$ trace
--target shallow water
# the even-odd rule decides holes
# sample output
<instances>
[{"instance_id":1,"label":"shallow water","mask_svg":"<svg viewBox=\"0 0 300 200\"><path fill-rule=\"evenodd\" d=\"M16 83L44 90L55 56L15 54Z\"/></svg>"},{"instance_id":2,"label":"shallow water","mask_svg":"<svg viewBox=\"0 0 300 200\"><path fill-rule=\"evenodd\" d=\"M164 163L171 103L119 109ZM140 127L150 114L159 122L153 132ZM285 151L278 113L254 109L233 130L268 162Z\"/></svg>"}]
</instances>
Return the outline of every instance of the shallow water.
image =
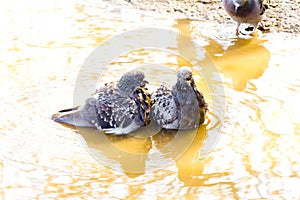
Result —
<instances>
[{"instance_id":1,"label":"shallow water","mask_svg":"<svg viewBox=\"0 0 300 200\"><path fill-rule=\"evenodd\" d=\"M0 195L2 199L42 199L73 198L77 199L106 198L168 198L251 199L268 198L299 199L300 169L300 123L298 102L300 98L300 83L298 63L300 36L272 33L260 33L254 38L237 38L234 34L234 25L228 27L218 24L195 21L166 19L128 10L119 11L110 5L89 1L63 2L54 0L45 2L31 0L21 5L18 0L4 2L0 8L2 28L0 32L1 72L0 86L1 94L0 98L2 114L0 118ZM93 92L97 84L118 79L123 72L138 66L145 70L153 88L163 80L170 85L174 79L174 71L185 65L192 65L197 83L207 98L210 108L205 124L197 130L174 132L162 131L155 135L150 130L150 136L141 135L116 137L91 129L74 129L54 123L50 118L53 113L81 102ZM166 43L167 51L161 51L150 49L140 49L126 53L113 61L99 79L99 72L82 67L95 48L112 36L138 28L153 28L153 27L176 30L190 37L190 40L169 38L177 43ZM215 66L219 73L205 72ZM179 50L179 56L171 52L175 49ZM218 89L219 85L225 90L225 95ZM143 42L146 38L138 37ZM108 57L110 52L102 56ZM149 133L146 129L141 133Z\"/></svg>"}]
</instances>

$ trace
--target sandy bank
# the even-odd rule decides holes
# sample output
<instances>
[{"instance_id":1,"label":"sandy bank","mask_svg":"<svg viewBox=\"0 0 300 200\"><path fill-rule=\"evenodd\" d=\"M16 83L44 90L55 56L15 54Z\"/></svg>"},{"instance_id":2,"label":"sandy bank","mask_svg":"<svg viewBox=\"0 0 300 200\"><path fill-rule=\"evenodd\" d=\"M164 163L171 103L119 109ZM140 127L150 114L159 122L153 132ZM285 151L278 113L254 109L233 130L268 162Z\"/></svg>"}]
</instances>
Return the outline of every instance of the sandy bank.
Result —
<instances>
[{"instance_id":1,"label":"sandy bank","mask_svg":"<svg viewBox=\"0 0 300 200\"><path fill-rule=\"evenodd\" d=\"M215 23L231 24L236 23L229 18L222 6L222 0L187 0L183 1L175 0L130 0L129 2L126 0L104 0L104 1L123 7L146 11L149 13L158 13L164 16L168 16L178 18L188 18L196 20L205 21L211 21ZM269 7L266 11L260 24L258 28L265 31L295 33L300 33L300 0L271 0Z\"/></svg>"}]
</instances>

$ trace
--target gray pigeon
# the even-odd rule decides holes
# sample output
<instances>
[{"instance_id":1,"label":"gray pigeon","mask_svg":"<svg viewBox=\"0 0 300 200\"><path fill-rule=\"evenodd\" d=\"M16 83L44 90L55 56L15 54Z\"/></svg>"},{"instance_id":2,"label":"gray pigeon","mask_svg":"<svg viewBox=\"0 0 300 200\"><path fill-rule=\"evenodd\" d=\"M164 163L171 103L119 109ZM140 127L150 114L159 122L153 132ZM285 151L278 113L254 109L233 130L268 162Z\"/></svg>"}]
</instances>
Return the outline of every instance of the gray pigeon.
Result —
<instances>
[{"instance_id":1,"label":"gray pigeon","mask_svg":"<svg viewBox=\"0 0 300 200\"><path fill-rule=\"evenodd\" d=\"M153 104L150 113L151 119L155 121L157 124L166 129L187 129L196 128L200 126L205 120L205 114L207 111L207 104L204 99L203 95L197 88L195 84L194 80L192 76L192 70L187 67L183 67L178 70L177 76L177 80L176 84L172 87L172 91L165 86L161 85L152 96Z\"/></svg>"},{"instance_id":2,"label":"gray pigeon","mask_svg":"<svg viewBox=\"0 0 300 200\"><path fill-rule=\"evenodd\" d=\"M102 130L106 133L119 134L127 134L136 130L141 127L150 123L150 120L149 116L151 104L151 98L145 85L148 82L144 80L144 74L139 71L130 71L123 75L117 83L109 83L97 90L95 94L96 97L87 99L84 106L82 108L78 107L62 110L52 116L52 119L57 122L82 127L95 127Z\"/></svg>"},{"instance_id":3,"label":"gray pigeon","mask_svg":"<svg viewBox=\"0 0 300 200\"><path fill-rule=\"evenodd\" d=\"M223 0L223 5L226 11L230 16L233 20L237 22L236 34L240 33L239 32L239 28L242 23L248 23L254 26L252 28L253 32L256 29L257 25L261 19L262 15L267 7L268 6L263 4L263 0Z\"/></svg>"}]
</instances>

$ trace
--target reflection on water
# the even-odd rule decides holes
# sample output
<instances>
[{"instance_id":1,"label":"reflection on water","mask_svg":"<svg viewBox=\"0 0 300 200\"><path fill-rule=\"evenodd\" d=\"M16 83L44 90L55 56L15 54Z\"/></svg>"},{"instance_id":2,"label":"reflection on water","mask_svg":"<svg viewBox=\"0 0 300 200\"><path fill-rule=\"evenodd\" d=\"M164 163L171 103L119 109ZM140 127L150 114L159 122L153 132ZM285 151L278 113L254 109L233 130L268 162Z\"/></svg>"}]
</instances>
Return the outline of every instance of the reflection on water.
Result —
<instances>
[{"instance_id":1,"label":"reflection on water","mask_svg":"<svg viewBox=\"0 0 300 200\"><path fill-rule=\"evenodd\" d=\"M178 179L184 183L184 185L203 185L203 170L204 164L202 159L200 159L200 151L199 151L202 147L205 139L207 135L206 125L200 127L197 131L196 135L194 138L192 143L184 153L178 158L173 158L176 162L176 166L178 169ZM170 142L173 138L176 133L167 130L163 130L162 132L158 134L153 137L158 150L160 150L164 146ZM184 133L183 137L187 137L188 133ZM172 154L167 155L172 158Z\"/></svg>"},{"instance_id":2,"label":"reflection on water","mask_svg":"<svg viewBox=\"0 0 300 200\"><path fill-rule=\"evenodd\" d=\"M267 67L270 57L270 53L267 48L264 47L263 44L267 40L261 40L257 38L246 39L238 38L233 41L231 45L224 49L221 44L219 44L213 40L209 38L209 44L205 47L215 63L220 69L224 76L232 79L232 84L234 89L238 91L243 91L247 86L247 82L252 79L256 79L260 77L263 73Z\"/></svg>"},{"instance_id":3,"label":"reflection on water","mask_svg":"<svg viewBox=\"0 0 300 200\"><path fill-rule=\"evenodd\" d=\"M105 135L102 131L98 131L93 129L82 129L78 132L83 138L85 143L87 144L87 150L91 152L94 157L101 163L106 166L115 170L136 175L145 173L145 162L147 158L147 154L152 147L151 138L139 138L130 136L123 136Z\"/></svg>"},{"instance_id":4,"label":"reflection on water","mask_svg":"<svg viewBox=\"0 0 300 200\"><path fill-rule=\"evenodd\" d=\"M153 129L153 136L145 137L141 130L140 133L135 133L135 136L127 135L123 136L107 135L100 131L88 128L80 128L78 132L86 144L86 147L98 161L104 165L117 171L124 172L130 177L135 175L136 176L159 170L166 167L175 162L178 163L178 169L182 174L188 168L190 167L192 160L188 157L192 156L196 161L200 159L200 149L202 148L203 142L207 135L206 124L197 130L192 130L174 131L162 129L162 130ZM180 162L185 159L190 160L189 162ZM187 141L190 141L189 145L186 145Z\"/></svg>"},{"instance_id":5,"label":"reflection on water","mask_svg":"<svg viewBox=\"0 0 300 200\"><path fill-rule=\"evenodd\" d=\"M112 198L157 199L225 199L299 199L300 169L300 123L298 102L300 98L300 83L298 62L300 37L277 34L266 34L249 39L236 38L225 34L232 31L221 25L216 26L212 23L167 19L160 17L151 17L144 13L115 9L111 4L97 3L87 0L79 0L75 2L54 0L41 2L31 0L22 5L17 0L1 2L0 12L2 28L0 35L1 71L0 88L1 93L0 138L0 199L108 199ZM206 123L197 130L177 132L165 131L146 137L123 136L119 137L104 134L94 129L71 129L52 122L49 117L58 110L72 105L75 80L82 64L91 51L105 39L117 33L143 27L153 27L158 25L165 28L175 28L197 41L199 45L178 39L179 54L185 55L186 58L156 51L140 50L132 51L116 60L110 69L118 68L113 77L117 79L126 67L133 63L140 65L162 64L175 71L181 66L192 64L197 84L204 91L210 105ZM208 57L201 55L205 48L219 70L222 80L217 79L213 73L209 73L209 66L213 64ZM223 116L217 86L220 81L227 92L222 96L226 99L225 116ZM88 71L83 78L98 80L98 73ZM160 72L165 75L170 72L156 70L147 72L148 76L157 77ZM218 144L212 148L210 141L219 137ZM190 141L186 149L183 141ZM208 35L206 27L211 27ZM158 170L157 166L165 166Z\"/></svg>"},{"instance_id":6,"label":"reflection on water","mask_svg":"<svg viewBox=\"0 0 300 200\"><path fill-rule=\"evenodd\" d=\"M163 129L154 135L150 137L145 138L129 136L124 136L106 135L101 131L89 128L80 128L78 133L82 136L87 146L88 151L91 151L97 160L104 165L115 170L124 172L129 177L136 177L145 173L146 171L146 162L152 163L152 168L157 160L161 161L161 165L154 169L159 170L173 162L175 162L178 169L178 179L186 185L205 185L205 181L212 177L222 175L218 173L206 175L203 171L205 164L201 158L200 152L207 135L206 125L202 125L196 132L194 130L182 131L181 132ZM186 148L184 143L188 140L192 140L192 143L183 152L182 147ZM157 155L155 151L161 152Z\"/></svg>"}]
</instances>

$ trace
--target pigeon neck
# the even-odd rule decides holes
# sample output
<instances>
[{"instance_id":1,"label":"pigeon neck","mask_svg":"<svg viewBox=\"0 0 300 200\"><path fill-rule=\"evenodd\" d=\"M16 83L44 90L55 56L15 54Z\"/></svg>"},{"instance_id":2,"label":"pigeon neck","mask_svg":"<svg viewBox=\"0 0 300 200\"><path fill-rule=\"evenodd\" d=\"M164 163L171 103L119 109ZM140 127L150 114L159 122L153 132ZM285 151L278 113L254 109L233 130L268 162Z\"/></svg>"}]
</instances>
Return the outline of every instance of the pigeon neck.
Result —
<instances>
[{"instance_id":1,"label":"pigeon neck","mask_svg":"<svg viewBox=\"0 0 300 200\"><path fill-rule=\"evenodd\" d=\"M127 84L118 83L117 86L120 90L121 91L127 94L129 94L133 93L133 92L135 88L133 85Z\"/></svg>"}]
</instances>

